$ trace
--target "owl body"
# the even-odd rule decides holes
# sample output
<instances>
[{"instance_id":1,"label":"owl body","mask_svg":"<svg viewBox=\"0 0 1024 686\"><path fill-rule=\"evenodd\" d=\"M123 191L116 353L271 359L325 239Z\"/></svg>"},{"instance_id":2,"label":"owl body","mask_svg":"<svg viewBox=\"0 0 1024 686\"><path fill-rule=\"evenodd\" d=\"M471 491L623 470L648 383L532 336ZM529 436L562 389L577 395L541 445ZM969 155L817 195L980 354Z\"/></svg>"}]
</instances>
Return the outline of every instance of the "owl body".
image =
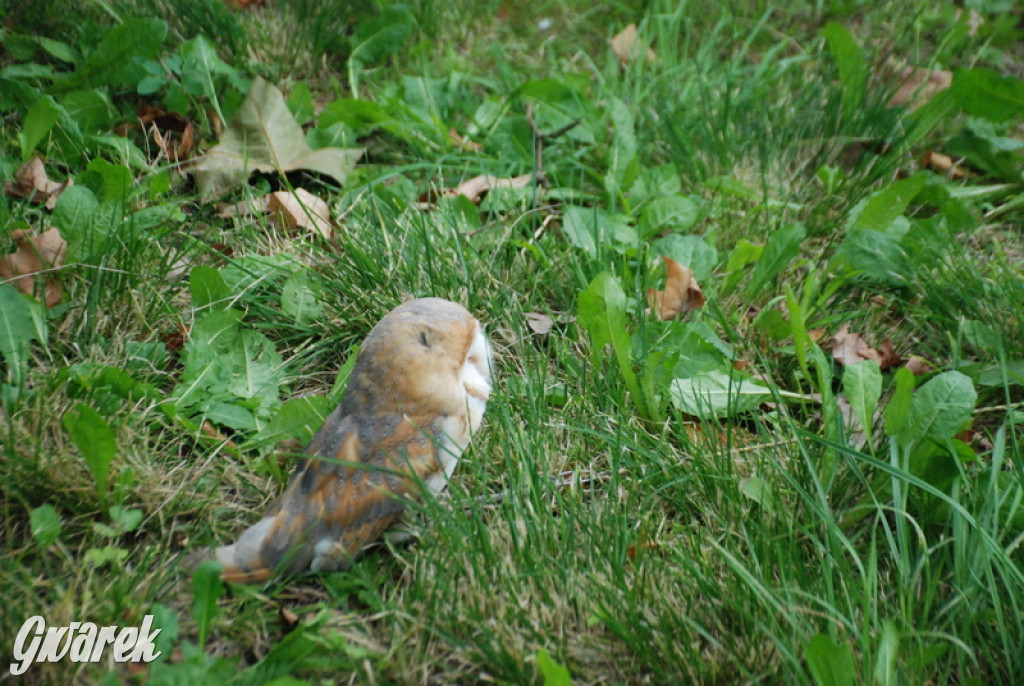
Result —
<instances>
[{"instance_id":1,"label":"owl body","mask_svg":"<svg viewBox=\"0 0 1024 686\"><path fill-rule=\"evenodd\" d=\"M461 455L481 423L491 389L490 348L478 322L462 306L436 297L410 301L389 312L373 329L362 344L340 405L328 418L310 442L284 493L268 507L263 519L245 531L236 543L218 548L215 555L223 566L222 576L226 581L251 582L263 581L276 573L345 570L366 546L377 540L404 513L406 502L423 484L437 494L444 489Z\"/></svg>"}]
</instances>

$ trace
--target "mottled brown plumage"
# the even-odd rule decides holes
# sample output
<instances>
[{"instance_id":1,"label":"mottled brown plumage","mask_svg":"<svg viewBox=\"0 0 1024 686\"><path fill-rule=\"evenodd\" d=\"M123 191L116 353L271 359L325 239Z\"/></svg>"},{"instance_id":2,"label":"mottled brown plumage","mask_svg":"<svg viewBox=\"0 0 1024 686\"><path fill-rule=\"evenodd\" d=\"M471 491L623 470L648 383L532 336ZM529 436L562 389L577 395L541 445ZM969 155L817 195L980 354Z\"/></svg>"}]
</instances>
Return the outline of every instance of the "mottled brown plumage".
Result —
<instances>
[{"instance_id":1,"label":"mottled brown plumage","mask_svg":"<svg viewBox=\"0 0 1024 686\"><path fill-rule=\"evenodd\" d=\"M403 513L407 497L414 496L423 483L436 493L442 491L461 454L479 426L491 388L489 347L478 323L463 306L435 297L406 302L386 315L368 335L358 355L342 401L313 438L284 493L268 507L263 519L243 533L236 543L218 548L215 555L224 567L222 578L235 582L258 582L277 574L347 569L364 548L378 539Z\"/></svg>"}]
</instances>

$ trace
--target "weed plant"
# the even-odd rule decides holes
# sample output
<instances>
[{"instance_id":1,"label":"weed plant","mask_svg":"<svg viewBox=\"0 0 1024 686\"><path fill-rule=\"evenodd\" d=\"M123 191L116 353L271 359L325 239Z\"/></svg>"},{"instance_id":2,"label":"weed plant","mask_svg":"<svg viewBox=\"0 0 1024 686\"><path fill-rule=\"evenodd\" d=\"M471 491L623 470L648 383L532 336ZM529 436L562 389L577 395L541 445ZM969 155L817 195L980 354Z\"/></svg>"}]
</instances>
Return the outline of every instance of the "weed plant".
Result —
<instances>
[{"instance_id":1,"label":"weed plant","mask_svg":"<svg viewBox=\"0 0 1024 686\"><path fill-rule=\"evenodd\" d=\"M53 179L75 179L51 210L12 195L0 198L0 253L15 251L14 230L62 229L69 251L59 271L62 302L50 308L0 283L0 525L4 655L26 618L134 626L153 614L161 657L151 665L33 664L31 683L762 683L825 684L1015 683L1024 669L1024 550L1022 186L1019 12L1003 3L894 2L869 10L857 3L439 3L387 4L280 2L239 10L211 0L122 0L87 6L87 30L66 32L65 13L0 9L0 175L9 180L36 153ZM483 322L495 348L496 392L445 497L415 503L414 542L377 546L349 571L223 587L213 567L188 568L188 553L232 540L284 486L295 459L282 440L305 441L339 399L357 346L381 316L406 298L432 295L462 302ZM158 156L150 133L135 126L139 98L194 124L196 141L213 146L259 76L279 85L311 148L362 147L365 155L344 180L301 172L257 175L223 198L233 202L300 186L327 200L336 224L333 238L288 231L264 217L227 217L203 197L183 163ZM666 288L662 255L691 268L705 306L662 322L645 294ZM532 179L525 188L495 188L475 199L443 192L479 174ZM952 88L894 100L906 68L952 78ZM858 365L828 346L844 325L864 338ZM638 28L636 49L618 57L608 41L631 22ZM948 151L955 166L941 169L921 159ZM549 331L530 327L537 314L551 319Z\"/></svg>"}]
</instances>

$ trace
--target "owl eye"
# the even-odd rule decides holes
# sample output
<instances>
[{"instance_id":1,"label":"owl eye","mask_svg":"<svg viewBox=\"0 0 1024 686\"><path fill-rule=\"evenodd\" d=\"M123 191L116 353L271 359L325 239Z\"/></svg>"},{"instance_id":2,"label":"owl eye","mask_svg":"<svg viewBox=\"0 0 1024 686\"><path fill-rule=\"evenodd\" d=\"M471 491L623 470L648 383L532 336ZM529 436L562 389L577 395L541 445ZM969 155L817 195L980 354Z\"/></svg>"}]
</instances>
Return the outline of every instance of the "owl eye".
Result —
<instances>
[{"instance_id":1,"label":"owl eye","mask_svg":"<svg viewBox=\"0 0 1024 686\"><path fill-rule=\"evenodd\" d=\"M421 331L419 337L421 344L425 347L430 348L426 332Z\"/></svg>"}]
</instances>

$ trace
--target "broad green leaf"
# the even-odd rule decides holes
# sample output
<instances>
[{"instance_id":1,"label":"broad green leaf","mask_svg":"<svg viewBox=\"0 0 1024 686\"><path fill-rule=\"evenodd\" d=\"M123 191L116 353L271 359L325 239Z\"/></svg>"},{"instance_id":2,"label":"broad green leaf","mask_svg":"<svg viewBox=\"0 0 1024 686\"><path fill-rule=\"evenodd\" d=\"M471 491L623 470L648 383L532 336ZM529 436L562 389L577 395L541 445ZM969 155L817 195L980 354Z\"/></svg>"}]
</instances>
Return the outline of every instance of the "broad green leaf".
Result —
<instances>
[{"instance_id":1,"label":"broad green leaf","mask_svg":"<svg viewBox=\"0 0 1024 686\"><path fill-rule=\"evenodd\" d=\"M636 178L638 171L635 120L632 109L618 97L611 97L607 104L607 110L610 115L614 129L614 133L608 157L608 171L605 182L606 189L614 196L621 194Z\"/></svg>"},{"instance_id":2,"label":"broad green leaf","mask_svg":"<svg viewBox=\"0 0 1024 686\"><path fill-rule=\"evenodd\" d=\"M222 566L217 560L210 560L202 564L195 570L192 581L193 591L193 617L198 627L198 644L200 649L204 649L213 618L219 613L218 601L224 592L224 586L220 577Z\"/></svg>"},{"instance_id":3,"label":"broad green leaf","mask_svg":"<svg viewBox=\"0 0 1024 686\"><path fill-rule=\"evenodd\" d=\"M758 259L763 252L763 246L752 243L744 239L739 239L729 256L725 267L726 277L722 284L722 292L730 292L741 279L744 273L743 268Z\"/></svg>"},{"instance_id":4,"label":"broad green leaf","mask_svg":"<svg viewBox=\"0 0 1024 686\"><path fill-rule=\"evenodd\" d=\"M338 402L327 396L304 396L287 400L264 428L253 438L255 442L268 445L276 445L286 440L294 439L305 445L324 422Z\"/></svg>"},{"instance_id":5,"label":"broad green leaf","mask_svg":"<svg viewBox=\"0 0 1024 686\"><path fill-rule=\"evenodd\" d=\"M768 510L772 509L774 502L773 494L770 487L762 478L755 476L741 478L738 483L739 492L749 499L757 503Z\"/></svg>"},{"instance_id":6,"label":"broad green leaf","mask_svg":"<svg viewBox=\"0 0 1024 686\"><path fill-rule=\"evenodd\" d=\"M653 237L667 231L683 232L689 229L697 222L700 212L698 205L690 198L677 194L673 194L656 198L646 205L640 219L640 227L642 235L646 238Z\"/></svg>"},{"instance_id":7,"label":"broad green leaf","mask_svg":"<svg viewBox=\"0 0 1024 686\"><path fill-rule=\"evenodd\" d=\"M202 403L199 408L203 417L214 424L245 432L253 431L258 428L253 412L237 404L219 401L208 401Z\"/></svg>"},{"instance_id":8,"label":"broad green leaf","mask_svg":"<svg viewBox=\"0 0 1024 686\"><path fill-rule=\"evenodd\" d=\"M74 90L61 96L59 102L70 117L74 119L85 133L95 134L109 131L115 123L115 119L118 115L104 89L94 88Z\"/></svg>"},{"instance_id":9,"label":"broad green leaf","mask_svg":"<svg viewBox=\"0 0 1024 686\"><path fill-rule=\"evenodd\" d=\"M52 544L60 535L62 528L61 519L52 505L46 504L33 509L30 514L30 524L32 536L41 548L45 548Z\"/></svg>"},{"instance_id":10,"label":"broad green leaf","mask_svg":"<svg viewBox=\"0 0 1024 686\"><path fill-rule=\"evenodd\" d=\"M900 639L899 633L894 620L886 620L883 624L874 671L875 683L881 686L897 686L900 682L897 670L897 660L899 655Z\"/></svg>"},{"instance_id":11,"label":"broad green leaf","mask_svg":"<svg viewBox=\"0 0 1024 686\"><path fill-rule=\"evenodd\" d=\"M130 532L135 530L141 522L143 518L143 510L136 508L127 508L117 505L109 507L108 512L112 521L117 524L119 529L124 532Z\"/></svg>"},{"instance_id":12,"label":"broad green leaf","mask_svg":"<svg viewBox=\"0 0 1024 686\"><path fill-rule=\"evenodd\" d=\"M632 364L632 339L627 329L626 306L626 297L617 279L609 272L603 272L592 280L587 289L580 293L577 301L578 323L591 334L592 354L595 361L599 359L605 346L612 345L619 368L627 387L641 411L641 414L646 414L645 400L635 374Z\"/></svg>"},{"instance_id":13,"label":"broad green leaf","mask_svg":"<svg viewBox=\"0 0 1024 686\"><path fill-rule=\"evenodd\" d=\"M863 103L868 74L868 67L861 50L850 31L841 25L830 21L823 31L830 51L835 59L839 70L842 89L842 104L847 116L855 116Z\"/></svg>"},{"instance_id":14,"label":"broad green leaf","mask_svg":"<svg viewBox=\"0 0 1024 686\"><path fill-rule=\"evenodd\" d=\"M709 278L717 260L717 251L698 236L671 234L655 241L651 244L650 253L657 256L666 256L687 267L692 271L698 283L703 283Z\"/></svg>"},{"instance_id":15,"label":"broad green leaf","mask_svg":"<svg viewBox=\"0 0 1024 686\"><path fill-rule=\"evenodd\" d=\"M218 75L234 76L235 70L219 58L215 46L204 36L200 35L183 42L176 53L182 58L181 83L186 92L194 96L202 95L212 103L222 121L224 116L220 108L217 85L214 78Z\"/></svg>"},{"instance_id":16,"label":"broad green leaf","mask_svg":"<svg viewBox=\"0 0 1024 686\"><path fill-rule=\"evenodd\" d=\"M842 382L845 395L858 419L862 428L870 443L871 434L874 415L881 394L882 384L882 376L878 363L873 360L866 360L857 364L847 365L844 369Z\"/></svg>"},{"instance_id":17,"label":"broad green leaf","mask_svg":"<svg viewBox=\"0 0 1024 686\"><path fill-rule=\"evenodd\" d=\"M912 372L904 367L897 370L893 378L893 389L885 411L885 426L886 434L891 437L896 436L902 432L909 412L915 383L915 378Z\"/></svg>"},{"instance_id":18,"label":"broad green leaf","mask_svg":"<svg viewBox=\"0 0 1024 686\"><path fill-rule=\"evenodd\" d=\"M395 54L405 42L415 25L415 17L409 7L398 4L393 4L383 8L379 16L360 21L353 32L352 47L348 58L361 66L377 61L385 56Z\"/></svg>"},{"instance_id":19,"label":"broad green leaf","mask_svg":"<svg viewBox=\"0 0 1024 686\"><path fill-rule=\"evenodd\" d=\"M220 142L198 161L193 170L203 199L207 200L245 183L251 173L258 171L267 173L306 170L324 174L342 184L362 153L362 149L323 148L315 151L307 143L303 131L290 112L281 93L275 86L258 77L253 83L246 99L225 131Z\"/></svg>"},{"instance_id":20,"label":"broad green leaf","mask_svg":"<svg viewBox=\"0 0 1024 686\"><path fill-rule=\"evenodd\" d=\"M928 173L918 173L910 177L894 182L884 189L873 194L865 201L857 205L850 211L847 222L847 229L868 229L876 231L885 231L899 217L904 214L911 201L921 192L928 180Z\"/></svg>"},{"instance_id":21,"label":"broad green leaf","mask_svg":"<svg viewBox=\"0 0 1024 686\"><path fill-rule=\"evenodd\" d=\"M290 112L295 119L300 125L313 119L316 115L312 95L309 86L304 82L299 82L294 85L287 100L287 104Z\"/></svg>"},{"instance_id":22,"label":"broad green leaf","mask_svg":"<svg viewBox=\"0 0 1024 686\"><path fill-rule=\"evenodd\" d=\"M279 404L279 387L284 381L284 367L283 360L271 341L264 335L255 331L242 330L239 342L228 355L234 369L228 390L240 398L259 398L272 406Z\"/></svg>"},{"instance_id":23,"label":"broad green leaf","mask_svg":"<svg viewBox=\"0 0 1024 686\"><path fill-rule=\"evenodd\" d=\"M167 33L167 25L161 19L130 17L109 30L95 50L87 57L82 67L70 77L63 81L61 85L77 87L134 85L145 76L145 70L136 58L155 59Z\"/></svg>"},{"instance_id":24,"label":"broad green leaf","mask_svg":"<svg viewBox=\"0 0 1024 686\"><path fill-rule=\"evenodd\" d=\"M837 251L837 256L844 258L851 268L860 272L875 281L892 286L905 286L914 275L916 271L914 263L910 258L901 239L889 233L866 229L854 229L847 234Z\"/></svg>"},{"instance_id":25,"label":"broad green leaf","mask_svg":"<svg viewBox=\"0 0 1024 686\"><path fill-rule=\"evenodd\" d=\"M631 185L627 194L631 207L636 207L641 204L665 196L677 195L681 189L681 180L676 167L671 164L666 164L642 168L636 179Z\"/></svg>"},{"instance_id":26,"label":"broad green leaf","mask_svg":"<svg viewBox=\"0 0 1024 686\"><path fill-rule=\"evenodd\" d=\"M102 158L95 158L89 162L85 172L78 177L78 181L93 191L101 204L112 204L123 205L133 185L133 178L131 170L122 165L112 163ZM124 214L122 209L118 214Z\"/></svg>"},{"instance_id":27,"label":"broad green leaf","mask_svg":"<svg viewBox=\"0 0 1024 686\"><path fill-rule=\"evenodd\" d=\"M349 355L345 362L339 369L329 395L335 402L340 402L343 396L349 378L357 360L359 350L359 346L355 346L349 351Z\"/></svg>"},{"instance_id":28,"label":"broad green leaf","mask_svg":"<svg viewBox=\"0 0 1024 686\"><path fill-rule=\"evenodd\" d=\"M171 609L162 604L155 604L150 611L153 616L152 629L160 631L153 638L155 646L155 653L161 653L160 659L169 660L179 634L179 626L176 613Z\"/></svg>"},{"instance_id":29,"label":"broad green leaf","mask_svg":"<svg viewBox=\"0 0 1024 686\"><path fill-rule=\"evenodd\" d=\"M799 223L793 223L777 230L769 237L755 265L752 277L745 291L746 295L750 297L760 292L763 287L785 269L791 260L799 254L801 244L806 235L806 231L803 225Z\"/></svg>"},{"instance_id":30,"label":"broad green leaf","mask_svg":"<svg viewBox=\"0 0 1024 686\"><path fill-rule=\"evenodd\" d=\"M546 650L542 649L537 652L536 656L537 664L543 680L543 686L571 686L571 675L567 667L562 665L552 658Z\"/></svg>"},{"instance_id":31,"label":"broad green leaf","mask_svg":"<svg viewBox=\"0 0 1024 686\"><path fill-rule=\"evenodd\" d=\"M958 69L954 74L950 91L959 106L971 114L995 122L1003 122L1012 118L1020 119L1024 114L1024 82L1012 76L1005 76L986 68Z\"/></svg>"},{"instance_id":32,"label":"broad green leaf","mask_svg":"<svg viewBox=\"0 0 1024 686\"><path fill-rule=\"evenodd\" d=\"M281 308L283 312L294 319L297 324L307 325L317 320L323 311L323 306L319 301L316 294L310 286L309 274L305 269L291 275L286 281L282 289L281 300Z\"/></svg>"},{"instance_id":33,"label":"broad green leaf","mask_svg":"<svg viewBox=\"0 0 1024 686\"><path fill-rule=\"evenodd\" d=\"M105 419L89 406L83 403L79 403L63 416L63 424L77 448L84 458L95 480L98 492L102 495L106 492L110 468L117 452L116 440L113 432Z\"/></svg>"},{"instance_id":34,"label":"broad green leaf","mask_svg":"<svg viewBox=\"0 0 1024 686\"><path fill-rule=\"evenodd\" d=\"M226 309L229 305L232 294L220 271L205 265L197 265L192 268L189 278L189 285L193 308L197 310L206 308L215 309Z\"/></svg>"},{"instance_id":35,"label":"broad green leaf","mask_svg":"<svg viewBox=\"0 0 1024 686\"><path fill-rule=\"evenodd\" d=\"M977 394L970 379L960 372L950 371L935 376L917 390L912 397L905 422L898 434L904 447L925 438L930 438L941 443L950 439L967 426L971 418L977 399Z\"/></svg>"},{"instance_id":36,"label":"broad green leaf","mask_svg":"<svg viewBox=\"0 0 1024 686\"><path fill-rule=\"evenodd\" d=\"M47 137L60 115L60 109L55 100L50 95L44 95L37 100L24 116L22 128L17 136L20 149L22 162L28 161L32 156L36 148L43 139Z\"/></svg>"},{"instance_id":37,"label":"broad green leaf","mask_svg":"<svg viewBox=\"0 0 1024 686\"><path fill-rule=\"evenodd\" d=\"M243 314L240 310L229 309L222 311L212 311L196 321L192 328L190 342L201 342L209 345L218 352L226 352L232 349L238 335L238 326Z\"/></svg>"},{"instance_id":38,"label":"broad green leaf","mask_svg":"<svg viewBox=\"0 0 1024 686\"><path fill-rule=\"evenodd\" d=\"M611 248L619 252L636 245L639 240L636 230L617 217L599 208L570 206L565 208L563 216L563 230L572 245L581 249L593 258L598 256L600 250Z\"/></svg>"},{"instance_id":39,"label":"broad green leaf","mask_svg":"<svg viewBox=\"0 0 1024 686\"><path fill-rule=\"evenodd\" d=\"M852 648L848 645L834 643L828 635L821 633L813 637L806 645L804 651L808 666L816 686L855 686L857 672Z\"/></svg>"},{"instance_id":40,"label":"broad green leaf","mask_svg":"<svg viewBox=\"0 0 1024 686\"><path fill-rule=\"evenodd\" d=\"M751 380L738 375L731 375L719 370L698 373L688 378L679 378L672 381L670 387L670 394L673 402L677 408L688 414L699 417L715 418L734 415L756 409L761 403L772 400L777 396L800 400L809 400L800 394L779 390L773 394L772 390Z\"/></svg>"},{"instance_id":41,"label":"broad green leaf","mask_svg":"<svg viewBox=\"0 0 1024 686\"><path fill-rule=\"evenodd\" d=\"M33 340L44 340L36 326L30 306L23 296L10 283L0 283L0 352L6 364L10 383L19 386L24 378L25 366L28 357L30 346Z\"/></svg>"}]
</instances>

